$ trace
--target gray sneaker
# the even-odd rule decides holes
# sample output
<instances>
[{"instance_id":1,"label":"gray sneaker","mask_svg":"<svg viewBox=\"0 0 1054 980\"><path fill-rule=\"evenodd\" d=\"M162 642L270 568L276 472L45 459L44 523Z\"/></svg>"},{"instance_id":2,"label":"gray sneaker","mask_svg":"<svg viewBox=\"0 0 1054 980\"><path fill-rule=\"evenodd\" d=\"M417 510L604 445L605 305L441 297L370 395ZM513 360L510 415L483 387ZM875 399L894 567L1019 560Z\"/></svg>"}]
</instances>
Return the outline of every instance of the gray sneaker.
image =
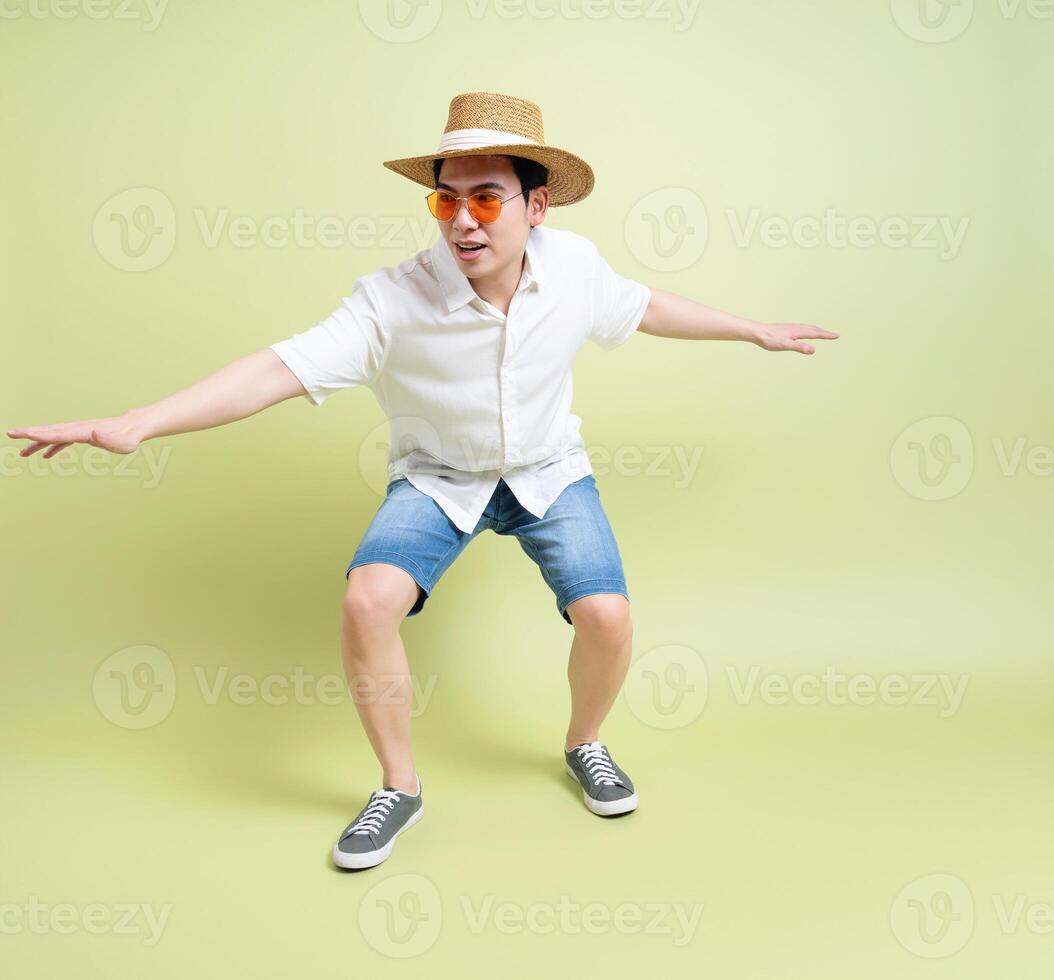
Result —
<instances>
[{"instance_id":1,"label":"gray sneaker","mask_svg":"<svg viewBox=\"0 0 1054 980\"><path fill-rule=\"evenodd\" d=\"M391 854L395 840L399 835L420 820L423 814L423 806L420 778L417 774L417 792L414 796L387 786L374 791L366 805L343 832L333 848L333 860L336 865L343 868L356 869L372 867L382 862Z\"/></svg>"},{"instance_id":2,"label":"gray sneaker","mask_svg":"<svg viewBox=\"0 0 1054 980\"><path fill-rule=\"evenodd\" d=\"M638 798L630 778L612 759L605 745L597 741L578 744L569 752L565 752L565 764L567 771L582 787L584 803L593 813L604 816L624 813L637 809Z\"/></svg>"}]
</instances>

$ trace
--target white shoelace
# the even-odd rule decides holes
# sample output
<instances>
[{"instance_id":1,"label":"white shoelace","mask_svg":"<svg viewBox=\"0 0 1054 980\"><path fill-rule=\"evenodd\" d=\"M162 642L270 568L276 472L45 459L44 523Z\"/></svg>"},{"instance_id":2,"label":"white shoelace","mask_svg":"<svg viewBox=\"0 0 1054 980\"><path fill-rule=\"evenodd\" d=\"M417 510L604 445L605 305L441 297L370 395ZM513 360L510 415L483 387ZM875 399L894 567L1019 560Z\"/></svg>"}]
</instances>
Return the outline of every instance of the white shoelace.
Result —
<instances>
[{"instance_id":1,"label":"white shoelace","mask_svg":"<svg viewBox=\"0 0 1054 980\"><path fill-rule=\"evenodd\" d=\"M598 740L578 747L577 752L589 776L595 785L622 785L622 781L613 769L610 758L603 746Z\"/></svg>"},{"instance_id":2,"label":"white shoelace","mask_svg":"<svg viewBox=\"0 0 1054 980\"><path fill-rule=\"evenodd\" d=\"M384 820L392 811L398 799L399 792L380 789L374 792L367 807L359 819L352 824L345 833L345 836L352 833L357 834L378 833Z\"/></svg>"}]
</instances>

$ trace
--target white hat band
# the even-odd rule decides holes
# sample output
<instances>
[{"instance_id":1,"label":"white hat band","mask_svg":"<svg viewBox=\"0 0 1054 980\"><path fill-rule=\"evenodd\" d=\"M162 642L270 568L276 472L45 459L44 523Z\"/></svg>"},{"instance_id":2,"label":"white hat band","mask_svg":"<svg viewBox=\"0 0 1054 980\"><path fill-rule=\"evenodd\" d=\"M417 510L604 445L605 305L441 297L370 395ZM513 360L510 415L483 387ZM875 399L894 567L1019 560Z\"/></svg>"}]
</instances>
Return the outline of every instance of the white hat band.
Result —
<instances>
[{"instance_id":1,"label":"white hat band","mask_svg":"<svg viewBox=\"0 0 1054 980\"><path fill-rule=\"evenodd\" d=\"M453 150L474 149L489 146L510 144L527 145L538 145L537 141L515 133L489 129L468 128L454 130L444 133L438 148L436 152L441 153Z\"/></svg>"}]
</instances>

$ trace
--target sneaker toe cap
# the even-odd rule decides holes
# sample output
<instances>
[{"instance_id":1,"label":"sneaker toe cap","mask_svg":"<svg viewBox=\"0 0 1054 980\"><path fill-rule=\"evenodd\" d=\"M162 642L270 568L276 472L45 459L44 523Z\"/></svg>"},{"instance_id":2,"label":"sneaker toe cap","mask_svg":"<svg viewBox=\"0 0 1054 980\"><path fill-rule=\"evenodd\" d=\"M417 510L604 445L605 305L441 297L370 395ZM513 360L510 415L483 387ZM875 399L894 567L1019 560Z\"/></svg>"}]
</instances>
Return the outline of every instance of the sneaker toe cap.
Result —
<instances>
[{"instance_id":1,"label":"sneaker toe cap","mask_svg":"<svg viewBox=\"0 0 1054 980\"><path fill-rule=\"evenodd\" d=\"M371 834L357 834L353 833L345 837L337 843L337 847L340 852L347 854L361 854L373 852L377 849L377 845Z\"/></svg>"}]
</instances>

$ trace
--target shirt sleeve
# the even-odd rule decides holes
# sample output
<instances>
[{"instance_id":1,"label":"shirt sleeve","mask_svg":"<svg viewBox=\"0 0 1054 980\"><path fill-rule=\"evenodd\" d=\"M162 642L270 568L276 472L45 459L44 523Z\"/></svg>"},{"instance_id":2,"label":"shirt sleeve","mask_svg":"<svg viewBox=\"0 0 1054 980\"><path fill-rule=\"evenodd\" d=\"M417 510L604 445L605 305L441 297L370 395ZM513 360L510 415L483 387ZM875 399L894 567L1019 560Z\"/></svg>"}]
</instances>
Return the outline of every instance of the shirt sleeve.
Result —
<instances>
[{"instance_id":1,"label":"shirt sleeve","mask_svg":"<svg viewBox=\"0 0 1054 980\"><path fill-rule=\"evenodd\" d=\"M377 307L360 279L356 281L351 293L333 313L311 328L269 345L298 379L306 390L305 398L318 407L338 389L372 384L384 360L387 339Z\"/></svg>"},{"instance_id":2,"label":"shirt sleeve","mask_svg":"<svg viewBox=\"0 0 1054 980\"><path fill-rule=\"evenodd\" d=\"M615 272L599 253L595 246L590 243L590 249L588 278L591 300L591 321L589 327L588 338L604 349L611 350L626 342L634 333L642 320L651 298L651 288L642 283L622 276Z\"/></svg>"}]
</instances>

